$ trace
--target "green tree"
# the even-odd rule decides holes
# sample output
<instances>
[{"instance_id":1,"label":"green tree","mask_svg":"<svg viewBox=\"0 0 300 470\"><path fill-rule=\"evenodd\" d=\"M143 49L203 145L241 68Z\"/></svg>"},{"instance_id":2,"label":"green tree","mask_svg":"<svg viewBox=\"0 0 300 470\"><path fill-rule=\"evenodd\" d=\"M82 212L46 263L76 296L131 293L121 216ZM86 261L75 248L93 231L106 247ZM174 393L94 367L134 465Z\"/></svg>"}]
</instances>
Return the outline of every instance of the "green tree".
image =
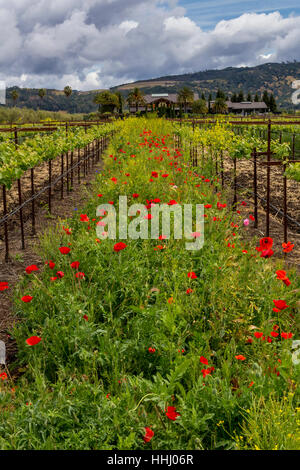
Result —
<instances>
[{"instance_id":1,"label":"green tree","mask_svg":"<svg viewBox=\"0 0 300 470\"><path fill-rule=\"evenodd\" d=\"M271 112L274 113L277 111L277 104L275 98L273 94L271 94L269 98L269 107Z\"/></svg>"},{"instance_id":2,"label":"green tree","mask_svg":"<svg viewBox=\"0 0 300 470\"><path fill-rule=\"evenodd\" d=\"M11 93L11 94L14 104L15 105L18 98L19 98L19 94L17 90L13 90Z\"/></svg>"},{"instance_id":3,"label":"green tree","mask_svg":"<svg viewBox=\"0 0 300 470\"><path fill-rule=\"evenodd\" d=\"M41 99L42 101L45 96L46 94L46 89L42 88L40 90L39 88L38 94Z\"/></svg>"},{"instance_id":4,"label":"green tree","mask_svg":"<svg viewBox=\"0 0 300 470\"><path fill-rule=\"evenodd\" d=\"M216 95L216 99L220 98L225 100L226 98L225 93L220 89L219 88Z\"/></svg>"},{"instance_id":5,"label":"green tree","mask_svg":"<svg viewBox=\"0 0 300 470\"><path fill-rule=\"evenodd\" d=\"M244 100L244 94L242 90L241 90L238 95L237 100L237 102L243 102Z\"/></svg>"},{"instance_id":6,"label":"green tree","mask_svg":"<svg viewBox=\"0 0 300 470\"><path fill-rule=\"evenodd\" d=\"M249 92L247 96L247 100L248 102L252 102L252 96L250 92Z\"/></svg>"},{"instance_id":7,"label":"green tree","mask_svg":"<svg viewBox=\"0 0 300 470\"><path fill-rule=\"evenodd\" d=\"M115 108L118 108L119 104L119 100L117 95L112 93L109 91L105 91L96 95L93 100L94 103L99 105L99 112L103 113L108 112L114 112Z\"/></svg>"},{"instance_id":8,"label":"green tree","mask_svg":"<svg viewBox=\"0 0 300 470\"><path fill-rule=\"evenodd\" d=\"M184 111L186 114L187 110L187 106L188 104L192 104L194 100L194 94L192 90L188 87L183 87L183 88L179 90L177 100L178 103L184 106Z\"/></svg>"},{"instance_id":9,"label":"green tree","mask_svg":"<svg viewBox=\"0 0 300 470\"><path fill-rule=\"evenodd\" d=\"M231 102L234 103L238 102L237 101L237 94L234 92L231 98Z\"/></svg>"},{"instance_id":10,"label":"green tree","mask_svg":"<svg viewBox=\"0 0 300 470\"><path fill-rule=\"evenodd\" d=\"M118 112L119 114L123 114L123 111L124 99L120 91L116 91L115 94L117 96L118 100Z\"/></svg>"},{"instance_id":11,"label":"green tree","mask_svg":"<svg viewBox=\"0 0 300 470\"><path fill-rule=\"evenodd\" d=\"M269 109L270 107L270 101L269 96L267 91L265 90L263 94L262 101L266 104Z\"/></svg>"},{"instance_id":12,"label":"green tree","mask_svg":"<svg viewBox=\"0 0 300 470\"><path fill-rule=\"evenodd\" d=\"M260 102L260 99L257 92L254 99L254 102Z\"/></svg>"},{"instance_id":13,"label":"green tree","mask_svg":"<svg viewBox=\"0 0 300 470\"><path fill-rule=\"evenodd\" d=\"M206 101L205 93L203 92L202 91L201 99Z\"/></svg>"},{"instance_id":14,"label":"green tree","mask_svg":"<svg viewBox=\"0 0 300 470\"><path fill-rule=\"evenodd\" d=\"M66 86L64 89L64 94L65 92L66 97L70 97L72 94L72 88L70 86Z\"/></svg>"},{"instance_id":15,"label":"green tree","mask_svg":"<svg viewBox=\"0 0 300 470\"><path fill-rule=\"evenodd\" d=\"M127 101L130 106L136 105L136 112L137 114L138 110L139 105L145 105L144 97L142 92L141 91L138 87L136 87L128 94Z\"/></svg>"},{"instance_id":16,"label":"green tree","mask_svg":"<svg viewBox=\"0 0 300 470\"><path fill-rule=\"evenodd\" d=\"M192 110L193 114L207 114L208 110L206 100L200 99L195 101L194 101L192 105Z\"/></svg>"},{"instance_id":17,"label":"green tree","mask_svg":"<svg viewBox=\"0 0 300 470\"><path fill-rule=\"evenodd\" d=\"M215 114L225 114L228 110L228 108L225 99L221 98L216 98L216 99L213 105L213 109L212 109Z\"/></svg>"}]
</instances>

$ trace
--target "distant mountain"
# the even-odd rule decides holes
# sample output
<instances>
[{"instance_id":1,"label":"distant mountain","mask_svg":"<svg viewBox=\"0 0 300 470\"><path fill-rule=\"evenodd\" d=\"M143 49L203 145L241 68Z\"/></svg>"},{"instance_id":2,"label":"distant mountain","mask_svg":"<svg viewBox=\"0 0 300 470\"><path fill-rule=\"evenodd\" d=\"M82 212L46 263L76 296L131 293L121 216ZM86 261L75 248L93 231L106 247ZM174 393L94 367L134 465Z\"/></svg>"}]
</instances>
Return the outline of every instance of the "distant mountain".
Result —
<instances>
[{"instance_id":1,"label":"distant mountain","mask_svg":"<svg viewBox=\"0 0 300 470\"><path fill-rule=\"evenodd\" d=\"M6 90L6 106L13 106L14 102L12 98L12 91L16 90L19 96L15 103L19 107L26 107L34 109L38 109L53 111L66 111L70 113L88 113L97 111L98 106L92 102L95 95L104 90L95 90L86 92L73 90L72 95L68 98L62 90L47 89L46 94L43 99L39 98L38 89L13 87Z\"/></svg>"},{"instance_id":2,"label":"distant mountain","mask_svg":"<svg viewBox=\"0 0 300 470\"><path fill-rule=\"evenodd\" d=\"M269 63L254 67L228 68L221 70L211 70L181 75L167 76L121 85L111 88L111 92L120 90L125 98L133 87L140 87L144 93L160 93L164 92L175 93L184 86L190 87L201 96L203 91L208 99L209 93L214 97L220 87L229 97L232 93L243 90L246 99L249 91L254 99L256 93L262 95L265 90L274 95L280 108L288 109L300 109L300 105L294 106L291 99L293 92L292 83L300 78L300 61L290 63ZM95 90L83 92L74 90L70 98L66 97L63 91L48 89L45 96L42 100L38 94L38 89L12 87L7 89L7 105L12 107L14 103L11 94L14 89L20 95L15 104L19 107L37 108L53 111L66 111L70 113L88 113L96 111L98 107L93 102L94 95L104 90Z\"/></svg>"},{"instance_id":3,"label":"distant mountain","mask_svg":"<svg viewBox=\"0 0 300 470\"><path fill-rule=\"evenodd\" d=\"M145 94L167 92L174 93L184 86L190 87L201 96L203 91L208 99L209 93L214 97L219 87L229 96L233 93L243 90L246 99L249 92L254 96L257 92L261 96L265 90L274 94L278 104L281 108L291 109L296 108L300 109L300 105L294 106L291 98L294 91L291 84L296 80L300 80L300 62L294 62L292 63L270 63L261 65L254 67L228 68L220 70L211 70L181 75L169 76L165 76L154 79L139 81L133 83L120 85L111 89L112 91L117 90L121 91L126 96L133 87L140 87Z\"/></svg>"}]
</instances>

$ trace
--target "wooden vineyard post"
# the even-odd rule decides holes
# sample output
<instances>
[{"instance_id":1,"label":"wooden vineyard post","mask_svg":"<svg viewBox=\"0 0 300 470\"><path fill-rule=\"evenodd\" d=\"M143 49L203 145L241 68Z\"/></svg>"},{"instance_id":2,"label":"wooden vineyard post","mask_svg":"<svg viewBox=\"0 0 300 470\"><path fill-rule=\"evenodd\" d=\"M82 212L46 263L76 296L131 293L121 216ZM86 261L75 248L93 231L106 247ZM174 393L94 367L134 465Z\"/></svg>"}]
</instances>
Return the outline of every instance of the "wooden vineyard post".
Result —
<instances>
[{"instance_id":1,"label":"wooden vineyard post","mask_svg":"<svg viewBox=\"0 0 300 470\"><path fill-rule=\"evenodd\" d=\"M233 161L234 165L234 198L232 207L234 211L235 208L236 210L237 202L237 162L235 157Z\"/></svg>"},{"instance_id":2,"label":"wooden vineyard post","mask_svg":"<svg viewBox=\"0 0 300 470\"><path fill-rule=\"evenodd\" d=\"M78 166L77 170L78 182L79 185L81 182L81 177L80 173L81 167L81 152L79 147L77 150L77 162Z\"/></svg>"},{"instance_id":3,"label":"wooden vineyard post","mask_svg":"<svg viewBox=\"0 0 300 470\"><path fill-rule=\"evenodd\" d=\"M64 197L64 184L63 180L64 166L64 156L62 153L61 158L61 199L65 198Z\"/></svg>"},{"instance_id":4,"label":"wooden vineyard post","mask_svg":"<svg viewBox=\"0 0 300 470\"><path fill-rule=\"evenodd\" d=\"M287 243L287 239L288 235L287 230L288 226L287 228L287 178L285 175L286 168L286 164L284 164L283 167L283 196L284 222L284 243Z\"/></svg>"},{"instance_id":5,"label":"wooden vineyard post","mask_svg":"<svg viewBox=\"0 0 300 470\"><path fill-rule=\"evenodd\" d=\"M67 178L67 194L69 194L69 154L70 153L66 152L66 168L67 176L66 174Z\"/></svg>"},{"instance_id":6,"label":"wooden vineyard post","mask_svg":"<svg viewBox=\"0 0 300 470\"><path fill-rule=\"evenodd\" d=\"M6 220L4 223L4 229L5 247L5 261L8 262L9 260L9 248L8 229L8 225ZM3 190L3 212L4 218L7 214L7 206L6 193L6 189L5 185L2 186Z\"/></svg>"},{"instance_id":7,"label":"wooden vineyard post","mask_svg":"<svg viewBox=\"0 0 300 470\"><path fill-rule=\"evenodd\" d=\"M35 208L34 191L34 168L31 168L31 188L32 206L32 235L35 235Z\"/></svg>"},{"instance_id":8,"label":"wooden vineyard post","mask_svg":"<svg viewBox=\"0 0 300 470\"><path fill-rule=\"evenodd\" d=\"M25 248L24 228L23 215L23 210L20 206L19 214L20 212L20 219L21 237L21 245L23 251ZM22 204L22 196L21 185L21 181L22 180L18 179L18 192L19 206L23 205Z\"/></svg>"},{"instance_id":9,"label":"wooden vineyard post","mask_svg":"<svg viewBox=\"0 0 300 470\"><path fill-rule=\"evenodd\" d=\"M74 162L74 153L72 149L71 154L71 187L73 191L73 184L74 168L73 170Z\"/></svg>"},{"instance_id":10,"label":"wooden vineyard post","mask_svg":"<svg viewBox=\"0 0 300 470\"><path fill-rule=\"evenodd\" d=\"M253 181L254 201L254 217L255 219L254 224L254 228L257 228L258 226L258 206L257 187L257 152L256 148L254 148L253 155L253 162L254 166L253 177Z\"/></svg>"},{"instance_id":11,"label":"wooden vineyard post","mask_svg":"<svg viewBox=\"0 0 300 470\"><path fill-rule=\"evenodd\" d=\"M48 198L48 209L50 214L51 214L52 206L51 196L52 190L52 162L53 161L49 160L48 165L48 171L49 181Z\"/></svg>"},{"instance_id":12,"label":"wooden vineyard post","mask_svg":"<svg viewBox=\"0 0 300 470\"><path fill-rule=\"evenodd\" d=\"M295 133L293 134L292 143L292 156L294 160L295 158Z\"/></svg>"},{"instance_id":13,"label":"wooden vineyard post","mask_svg":"<svg viewBox=\"0 0 300 470\"><path fill-rule=\"evenodd\" d=\"M271 156L271 122L269 118L268 125L268 141L267 160L268 164L267 165L267 198L266 219L266 237L269 237L270 231L270 184L271 168L270 164Z\"/></svg>"}]
</instances>

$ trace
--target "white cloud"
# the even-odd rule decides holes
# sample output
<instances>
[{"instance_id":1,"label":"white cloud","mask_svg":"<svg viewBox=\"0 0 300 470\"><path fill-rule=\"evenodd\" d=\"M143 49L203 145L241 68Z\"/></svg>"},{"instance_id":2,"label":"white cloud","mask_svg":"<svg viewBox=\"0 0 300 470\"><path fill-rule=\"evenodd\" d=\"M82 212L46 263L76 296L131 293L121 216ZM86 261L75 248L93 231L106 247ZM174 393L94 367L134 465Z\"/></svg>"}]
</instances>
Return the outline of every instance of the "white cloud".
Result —
<instances>
[{"instance_id":1,"label":"white cloud","mask_svg":"<svg viewBox=\"0 0 300 470\"><path fill-rule=\"evenodd\" d=\"M178 74L212 68L222 68L227 66L254 65L265 62L300 59L300 16L284 18L277 12L268 14L245 14L235 19L219 22L211 31L204 31L191 19L186 16L184 8L178 7L178 1L148 0L90 0L11 0L8 8L6 0L0 0L0 78L10 85L17 84L24 86L63 87L67 83L76 89L103 88L133 80L172 74Z\"/></svg>"}]
</instances>

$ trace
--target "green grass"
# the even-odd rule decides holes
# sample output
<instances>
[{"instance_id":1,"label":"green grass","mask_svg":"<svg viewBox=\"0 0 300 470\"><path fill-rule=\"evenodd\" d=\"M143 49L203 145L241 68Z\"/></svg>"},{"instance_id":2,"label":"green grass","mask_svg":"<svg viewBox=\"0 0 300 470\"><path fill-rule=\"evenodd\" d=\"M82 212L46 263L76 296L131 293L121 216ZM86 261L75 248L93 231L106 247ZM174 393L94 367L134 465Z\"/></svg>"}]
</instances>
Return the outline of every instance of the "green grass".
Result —
<instances>
[{"instance_id":1,"label":"green grass","mask_svg":"<svg viewBox=\"0 0 300 470\"><path fill-rule=\"evenodd\" d=\"M299 298L299 280L294 270L287 272L292 284L288 287L276 278L276 270L283 266L281 261L260 258L255 250L256 240L249 245L244 240L242 219L228 208L217 210L217 202L226 202L226 197L215 184L204 182L200 176L214 178L210 161L195 176L188 165L188 154L178 158L179 172L172 166L160 140L160 147L139 146L144 141L143 128L149 129L160 138L172 133L172 125L162 120L129 120L119 125L107 153L104 172L98 176L84 209L77 211L72 219L58 223L57 230L47 231L41 238L40 253L43 261L53 260L56 264L54 271L41 264L39 273L24 276L15 291L15 314L23 320L11 332L18 344L18 360L11 367L22 372L15 384L7 380L0 384L0 449L274 449L299 448L297 410L299 369L292 363L291 345L297 334L297 302ZM180 203L212 204L212 208L206 210L204 248L199 251L186 251L185 240L128 240L126 249L116 254L113 240L96 241L96 206L113 200L117 208L119 194L128 196L130 203L159 198L164 202L174 199ZM270 343L254 337L254 331L262 331L267 338L276 323L280 332L293 332L293 339L283 340L280 335ZM284 299L290 307L278 314L272 311L274 299ZM174 422L165 415L166 406L174 406L180 415ZM80 261L79 271L85 273L85 279L79 281L70 265L74 261ZM201 371L207 367L199 361L202 355L215 370L204 378ZM29 347L24 340L33 335L41 336L42 341L35 346ZM143 441L146 426L154 430L154 437L147 445ZM152 171L169 173L169 177L149 180ZM58 248L70 244L71 252L62 256ZM166 137L165 144L174 155L172 137ZM19 299L29 293L34 299L27 305ZM49 280L58 271L64 271L64 277L55 281ZM80 222L80 213L89 215L90 222ZM192 270L198 275L196 280L189 279L187 275ZM72 230L71 236L62 231L62 225ZM235 355L244 355L245 361L236 360ZM155 250L156 245L166 245L164 250ZM140 198L133 200L132 193L138 193ZM228 248L228 242L236 244L234 248ZM185 292L188 288L194 289L190 295ZM162 155L163 161L153 159Z\"/></svg>"}]
</instances>

